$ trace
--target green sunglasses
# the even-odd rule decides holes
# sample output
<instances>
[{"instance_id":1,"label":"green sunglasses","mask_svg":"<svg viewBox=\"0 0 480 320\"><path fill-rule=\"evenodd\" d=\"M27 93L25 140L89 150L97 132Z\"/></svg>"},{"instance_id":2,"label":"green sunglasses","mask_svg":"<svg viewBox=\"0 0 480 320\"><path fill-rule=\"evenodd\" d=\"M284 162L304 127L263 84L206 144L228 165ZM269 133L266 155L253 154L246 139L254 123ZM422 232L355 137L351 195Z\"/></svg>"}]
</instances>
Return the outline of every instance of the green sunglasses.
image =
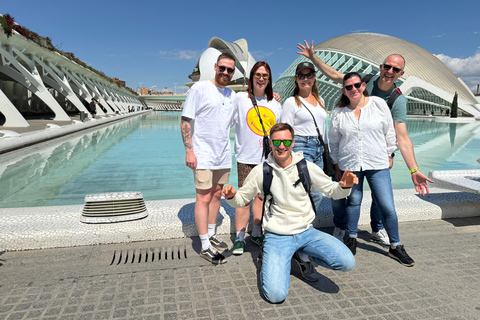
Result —
<instances>
[{"instance_id":1,"label":"green sunglasses","mask_svg":"<svg viewBox=\"0 0 480 320\"><path fill-rule=\"evenodd\" d=\"M282 141L285 147L289 147L291 144L293 140L272 140L272 143L275 147L279 147L281 145Z\"/></svg>"}]
</instances>

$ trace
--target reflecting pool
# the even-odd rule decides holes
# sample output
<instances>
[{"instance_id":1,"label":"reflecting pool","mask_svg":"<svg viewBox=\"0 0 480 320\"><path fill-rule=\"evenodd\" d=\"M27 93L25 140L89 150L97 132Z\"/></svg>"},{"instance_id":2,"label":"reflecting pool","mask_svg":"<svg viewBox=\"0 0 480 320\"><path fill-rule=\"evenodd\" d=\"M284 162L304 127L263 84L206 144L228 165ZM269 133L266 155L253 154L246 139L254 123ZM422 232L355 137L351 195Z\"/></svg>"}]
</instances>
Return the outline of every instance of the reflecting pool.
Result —
<instances>
[{"instance_id":1,"label":"reflecting pool","mask_svg":"<svg viewBox=\"0 0 480 320\"><path fill-rule=\"evenodd\" d=\"M106 127L88 130L49 142L39 144L0 156L0 208L14 207L45 206L82 204L86 194L129 191L142 191L145 200L156 200L190 198L195 198L192 171L184 165L184 149L179 128L180 112L154 112L149 114L115 123ZM416 157L422 171L427 174L432 170L478 169L480 165L475 160L480 157L480 122L454 124L437 122L428 119L408 119L407 124L408 132L415 146ZM393 188L413 188L408 170L398 151L392 171ZM230 180L236 188L237 178L235 158L232 154L233 166ZM231 134L232 152L234 140L234 130Z\"/></svg>"}]
</instances>

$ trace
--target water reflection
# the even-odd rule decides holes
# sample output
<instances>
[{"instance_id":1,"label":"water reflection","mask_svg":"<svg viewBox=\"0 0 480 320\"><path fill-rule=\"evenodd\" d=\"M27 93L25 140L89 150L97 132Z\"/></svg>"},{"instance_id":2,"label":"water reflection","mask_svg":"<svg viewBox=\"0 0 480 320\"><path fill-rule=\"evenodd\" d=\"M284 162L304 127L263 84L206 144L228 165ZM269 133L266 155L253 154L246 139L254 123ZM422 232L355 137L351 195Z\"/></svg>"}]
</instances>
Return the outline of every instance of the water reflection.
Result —
<instances>
[{"instance_id":1,"label":"water reflection","mask_svg":"<svg viewBox=\"0 0 480 320\"><path fill-rule=\"evenodd\" d=\"M52 195L58 194L61 188L109 151L113 147L119 143L127 136L138 128L139 123L137 119L123 121L110 126L69 137L67 142L64 137L61 142L40 144L12 154L2 155L2 161L0 165L0 207L21 206L41 206L52 199Z\"/></svg>"},{"instance_id":2,"label":"water reflection","mask_svg":"<svg viewBox=\"0 0 480 320\"><path fill-rule=\"evenodd\" d=\"M143 193L145 200L195 198L192 171L185 166L185 154L180 131L180 113L176 112L167 113L156 112L151 114L116 123L106 127L69 136L54 142L40 144L18 151L3 155L0 159L0 207L13 207L82 204L86 194L128 191L139 191ZM414 145L417 162L424 173L435 170L478 169L479 165L475 160L479 158L480 142L480 122L454 124L437 122L430 120L407 119L407 129ZM410 174L400 154L395 158L392 173L393 188L413 188ZM236 166L234 161L229 183L237 185ZM234 133L232 129L231 140L233 145Z\"/></svg>"}]
</instances>

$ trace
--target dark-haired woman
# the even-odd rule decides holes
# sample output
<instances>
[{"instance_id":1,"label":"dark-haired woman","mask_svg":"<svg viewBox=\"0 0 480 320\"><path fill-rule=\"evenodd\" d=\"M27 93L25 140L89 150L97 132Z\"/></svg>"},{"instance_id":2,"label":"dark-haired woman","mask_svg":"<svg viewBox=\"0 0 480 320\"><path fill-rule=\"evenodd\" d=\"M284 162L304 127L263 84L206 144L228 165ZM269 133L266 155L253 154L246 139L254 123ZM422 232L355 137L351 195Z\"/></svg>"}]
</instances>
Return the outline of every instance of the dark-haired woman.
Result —
<instances>
[{"instance_id":1,"label":"dark-haired woman","mask_svg":"<svg viewBox=\"0 0 480 320\"><path fill-rule=\"evenodd\" d=\"M265 135L269 136L270 128L279 120L281 113L281 104L274 99L270 66L265 61L259 61L252 68L250 74L247 92L242 92L237 94L234 99L235 117L234 115L235 131L235 150L237 162L238 180L238 188L242 186L246 177L254 167L263 161L263 139ZM250 203L242 208L237 208L235 212L236 238L231 252L236 255L240 255L244 253L246 227L250 217ZM263 242L263 236L261 226L261 217L263 202L261 198L257 195L253 202L252 211L254 221L252 233L250 238L253 243L261 246Z\"/></svg>"},{"instance_id":2,"label":"dark-haired woman","mask_svg":"<svg viewBox=\"0 0 480 320\"><path fill-rule=\"evenodd\" d=\"M346 199L332 200L335 227L334 236L342 240L346 231L348 233L347 246L355 255L357 244L357 233L360 210L363 194L363 182L366 178L374 199L379 207L390 242L389 256L397 260L405 266L414 266L414 261L408 255L400 242L397 217L394 204L393 192L391 182L388 156L396 150L396 140L391 113L385 101L377 97L369 97L365 89L366 85L361 79L360 74L353 72L345 75L343 79L342 95L333 112L329 132L329 139L332 159L335 165L337 179L341 179L341 173L347 169L351 170L359 179L359 183L353 186L351 193Z\"/></svg>"},{"instance_id":3,"label":"dark-haired woman","mask_svg":"<svg viewBox=\"0 0 480 320\"><path fill-rule=\"evenodd\" d=\"M294 129L295 134L293 151L302 151L305 159L316 164L323 169L323 154L324 148L328 148L328 144L326 134L326 125L327 114L324 105L324 101L319 95L316 80L315 69L312 63L308 62L302 62L297 65L295 77L295 87L293 95L284 102L283 107L281 122L290 124ZM308 256L303 254L297 253L294 257L302 272L302 276L307 280L312 281L318 280L320 276L310 263ZM322 199L322 193L314 189L311 194L315 206L315 210L318 210ZM322 137L324 144L322 144L318 136L317 127Z\"/></svg>"}]
</instances>

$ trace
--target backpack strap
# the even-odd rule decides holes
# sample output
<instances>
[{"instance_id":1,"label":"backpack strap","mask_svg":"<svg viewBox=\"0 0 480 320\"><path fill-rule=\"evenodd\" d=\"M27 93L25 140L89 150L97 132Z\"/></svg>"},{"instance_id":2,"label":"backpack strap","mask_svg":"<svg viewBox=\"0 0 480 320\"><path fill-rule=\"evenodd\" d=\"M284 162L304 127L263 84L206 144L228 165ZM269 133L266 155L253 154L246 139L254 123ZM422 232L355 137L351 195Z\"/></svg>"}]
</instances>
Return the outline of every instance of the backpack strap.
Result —
<instances>
[{"instance_id":1,"label":"backpack strap","mask_svg":"<svg viewBox=\"0 0 480 320\"><path fill-rule=\"evenodd\" d=\"M315 215L316 215L316 210L313 199L311 193L311 189L312 185L311 180L307 166L307 161L303 158L302 160L297 163L297 171L298 169L299 178L302 184L310 199Z\"/></svg>"},{"instance_id":2,"label":"backpack strap","mask_svg":"<svg viewBox=\"0 0 480 320\"><path fill-rule=\"evenodd\" d=\"M375 74L368 74L366 75L362 78L362 80L363 82L368 83L374 75Z\"/></svg>"},{"instance_id":3,"label":"backpack strap","mask_svg":"<svg viewBox=\"0 0 480 320\"><path fill-rule=\"evenodd\" d=\"M272 183L273 177L273 171L272 166L268 165L266 161L264 161L263 164L263 183L264 203L262 207L261 226L263 225L263 218L265 211L265 207L267 203L271 202L272 197L270 189Z\"/></svg>"},{"instance_id":4,"label":"backpack strap","mask_svg":"<svg viewBox=\"0 0 480 320\"><path fill-rule=\"evenodd\" d=\"M393 92L391 94L387 102L388 107L391 109L392 109L394 103L397 98L403 94L399 88L395 88Z\"/></svg>"}]
</instances>

